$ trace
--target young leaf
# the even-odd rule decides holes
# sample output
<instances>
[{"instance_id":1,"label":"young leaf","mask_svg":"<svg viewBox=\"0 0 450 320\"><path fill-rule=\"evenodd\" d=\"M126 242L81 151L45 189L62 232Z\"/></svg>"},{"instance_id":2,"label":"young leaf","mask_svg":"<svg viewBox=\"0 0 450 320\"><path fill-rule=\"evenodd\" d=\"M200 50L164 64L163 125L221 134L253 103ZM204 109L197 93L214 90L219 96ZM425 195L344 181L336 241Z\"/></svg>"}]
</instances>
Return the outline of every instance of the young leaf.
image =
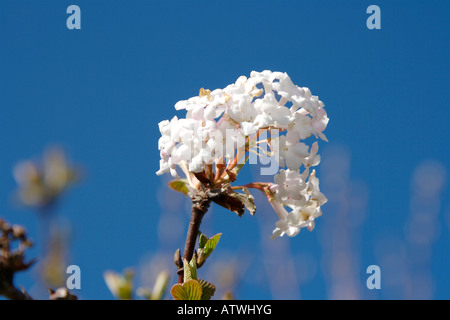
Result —
<instances>
[{"instance_id":1,"label":"young leaf","mask_svg":"<svg viewBox=\"0 0 450 320\"><path fill-rule=\"evenodd\" d=\"M203 234L199 231L199 248L203 249L205 245L208 240L208 238Z\"/></svg>"},{"instance_id":2,"label":"young leaf","mask_svg":"<svg viewBox=\"0 0 450 320\"><path fill-rule=\"evenodd\" d=\"M186 259L183 258L183 259L184 281L195 280L197 280L197 267L196 260L197 258L195 254L190 263L188 263Z\"/></svg>"},{"instance_id":3,"label":"young leaf","mask_svg":"<svg viewBox=\"0 0 450 320\"><path fill-rule=\"evenodd\" d=\"M201 300L210 300L211 298L214 294L216 289L214 285L204 280L200 279L199 279L198 283L199 282L202 288L202 293Z\"/></svg>"},{"instance_id":4,"label":"young leaf","mask_svg":"<svg viewBox=\"0 0 450 320\"><path fill-rule=\"evenodd\" d=\"M169 187L176 191L180 192L187 196L189 191L187 185L189 183L187 179L177 179L169 182Z\"/></svg>"},{"instance_id":5,"label":"young leaf","mask_svg":"<svg viewBox=\"0 0 450 320\"><path fill-rule=\"evenodd\" d=\"M219 240L221 236L221 233L218 234L209 239L203 234L199 232L199 248L197 251L197 268L200 268L204 263L208 257L216 247Z\"/></svg>"},{"instance_id":6,"label":"young leaf","mask_svg":"<svg viewBox=\"0 0 450 320\"><path fill-rule=\"evenodd\" d=\"M197 267L200 268L204 263L206 259L206 257L204 255L204 249L200 248L199 248L197 252Z\"/></svg>"},{"instance_id":7,"label":"young leaf","mask_svg":"<svg viewBox=\"0 0 450 320\"><path fill-rule=\"evenodd\" d=\"M182 284L176 284L172 287L171 292L172 297L176 300L201 300L202 296L202 285L196 280L192 279Z\"/></svg>"},{"instance_id":8,"label":"young leaf","mask_svg":"<svg viewBox=\"0 0 450 320\"><path fill-rule=\"evenodd\" d=\"M219 233L207 240L207 241L203 249L204 251L203 256L204 254L204 259L208 258L209 256L213 251L216 247L222 234L220 233Z\"/></svg>"}]
</instances>

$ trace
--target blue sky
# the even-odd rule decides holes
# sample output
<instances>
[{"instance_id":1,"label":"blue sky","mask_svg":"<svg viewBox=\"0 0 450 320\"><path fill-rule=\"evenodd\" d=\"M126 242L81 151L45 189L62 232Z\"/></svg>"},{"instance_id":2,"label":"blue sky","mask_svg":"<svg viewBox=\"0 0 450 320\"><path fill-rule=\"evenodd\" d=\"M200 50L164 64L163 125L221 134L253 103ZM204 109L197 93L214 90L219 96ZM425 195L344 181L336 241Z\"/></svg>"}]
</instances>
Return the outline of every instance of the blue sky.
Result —
<instances>
[{"instance_id":1,"label":"blue sky","mask_svg":"<svg viewBox=\"0 0 450 320\"><path fill-rule=\"evenodd\" d=\"M0 215L12 222L25 225L34 239L38 232L37 217L33 211L12 206L11 194L16 187L12 174L13 165L20 160L39 157L47 146L56 144L65 148L73 162L82 165L86 174L84 179L65 196L58 210L60 215L72 223L71 262L82 268L82 289L78 295L88 299L108 299L112 297L103 282L102 271L142 266L142 259L167 250L170 254L183 244L185 229L179 234L173 231L173 242L164 244L158 230L163 213L169 210L160 195L169 192L169 200L184 202L181 196L166 190L164 179L153 174L159 169L158 122L179 115L173 107L176 102L198 94L199 88L222 88L254 70L286 71L296 84L309 87L325 103L330 122L326 132L329 142L320 144L324 162L319 168L319 178L325 164L334 172L333 162L326 162L326 155L340 159L349 167L344 173L350 184L349 203L359 202L351 196L368 197L352 214L365 217L355 229L349 250L355 257L357 291L360 298L405 298L404 285L388 284L377 292L367 290L365 268L373 263L381 266L383 278L401 267L383 267L383 252L405 252L404 263L410 272L426 273L431 279L430 298L449 299L450 238L449 229L450 195L446 177L450 171L449 116L450 50L449 1L273 1L22 1L2 0L0 5ZM269 292L266 270L258 262L270 261L271 257L262 255L261 218L272 226L276 219L270 213L240 218L214 207L204 225L210 233L224 232L217 253L218 257L238 251L250 258L249 267L239 285L236 296L245 299L261 299L283 297ZM294 239L278 239L293 258L293 275L314 264L316 270L291 297L309 299L330 299L328 262L325 226L339 217L339 206L330 200L313 233L303 232ZM412 176L424 163L438 164L444 182L438 197L439 205L433 225L439 230L428 248L410 246L406 231L412 208ZM381 9L381 30L369 30L366 26L366 7L376 3ZM66 8L75 3L81 8L81 30L68 30ZM27 288L33 287L33 276L24 274L16 279ZM186 206L181 205L176 216L186 227L188 216ZM425 250L426 263L411 258L416 250ZM414 291L421 291L420 283L411 285ZM297 265L295 257L309 257ZM321 189L327 195L327 183Z\"/></svg>"}]
</instances>

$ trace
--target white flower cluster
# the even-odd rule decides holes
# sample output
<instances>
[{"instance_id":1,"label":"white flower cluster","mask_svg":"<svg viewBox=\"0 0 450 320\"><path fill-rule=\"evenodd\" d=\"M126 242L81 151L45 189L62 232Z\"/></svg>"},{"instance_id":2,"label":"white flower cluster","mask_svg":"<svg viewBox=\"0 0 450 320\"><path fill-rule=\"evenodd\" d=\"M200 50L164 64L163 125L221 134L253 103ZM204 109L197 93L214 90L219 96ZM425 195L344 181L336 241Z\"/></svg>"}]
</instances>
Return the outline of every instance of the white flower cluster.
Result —
<instances>
[{"instance_id":1,"label":"white flower cluster","mask_svg":"<svg viewBox=\"0 0 450 320\"><path fill-rule=\"evenodd\" d=\"M270 186L270 191L276 194L273 198L269 200L278 216L280 220L276 223L276 227L272 235L272 239L285 234L292 237L298 234L302 228L307 227L311 232L314 228L315 224L314 220L318 217L322 215L321 206L327 202L326 198L320 191L318 178L314 169L309 176L309 167L301 174L296 170L280 170L280 173L275 176L275 185ZM291 210L287 212L286 208Z\"/></svg>"},{"instance_id":2,"label":"white flower cluster","mask_svg":"<svg viewBox=\"0 0 450 320\"><path fill-rule=\"evenodd\" d=\"M326 200L319 190L314 170L308 178L310 167L317 165L320 161L317 141L310 147L301 141L312 136L328 141L323 133L329 121L323 103L306 88L294 85L287 73L267 71L252 72L249 78L242 76L234 83L225 88L212 91L201 89L199 96L178 102L175 106L176 110L186 109L186 118L166 120L159 123L160 133L159 148L161 157L158 175L168 172L177 178L176 165L186 171L197 173L205 171L207 165L228 164L233 161L242 160L248 147L261 130L278 130L279 135L266 140L281 167L287 166L287 171L282 170L275 178L275 184L270 187L270 200L280 219L274 232L276 236L286 234L290 236L296 235L302 226L312 227L314 218L320 215L320 207ZM306 168L301 174L299 169L302 165ZM284 207L291 208L289 213Z\"/></svg>"}]
</instances>

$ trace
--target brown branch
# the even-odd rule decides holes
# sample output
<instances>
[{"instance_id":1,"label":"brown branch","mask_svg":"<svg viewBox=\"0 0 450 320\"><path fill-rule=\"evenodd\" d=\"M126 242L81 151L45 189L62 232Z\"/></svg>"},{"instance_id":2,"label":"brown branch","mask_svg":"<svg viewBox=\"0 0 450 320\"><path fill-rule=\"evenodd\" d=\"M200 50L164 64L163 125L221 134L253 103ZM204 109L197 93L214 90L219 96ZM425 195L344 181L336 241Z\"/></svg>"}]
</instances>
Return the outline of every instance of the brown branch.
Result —
<instances>
[{"instance_id":1,"label":"brown branch","mask_svg":"<svg viewBox=\"0 0 450 320\"><path fill-rule=\"evenodd\" d=\"M186 239L183 258L189 261L192 259L199 230L202 219L204 215L207 211L209 207L211 201L206 194L202 193L196 196L192 199L193 203L190 222ZM184 279L183 269L178 270L178 283L183 283Z\"/></svg>"},{"instance_id":2,"label":"brown branch","mask_svg":"<svg viewBox=\"0 0 450 320\"><path fill-rule=\"evenodd\" d=\"M25 250L32 246L32 242L28 239L24 228L17 225L11 225L0 218L0 295L12 300L30 300L31 298L27 293L16 288L13 281L15 273L26 270L34 263L34 260L26 263L24 256ZM12 242L19 242L19 243L16 249L12 250Z\"/></svg>"},{"instance_id":3,"label":"brown branch","mask_svg":"<svg viewBox=\"0 0 450 320\"><path fill-rule=\"evenodd\" d=\"M7 298L11 300L32 300L30 296L24 293L20 290L14 287L14 286L10 286L4 289L0 294Z\"/></svg>"}]
</instances>

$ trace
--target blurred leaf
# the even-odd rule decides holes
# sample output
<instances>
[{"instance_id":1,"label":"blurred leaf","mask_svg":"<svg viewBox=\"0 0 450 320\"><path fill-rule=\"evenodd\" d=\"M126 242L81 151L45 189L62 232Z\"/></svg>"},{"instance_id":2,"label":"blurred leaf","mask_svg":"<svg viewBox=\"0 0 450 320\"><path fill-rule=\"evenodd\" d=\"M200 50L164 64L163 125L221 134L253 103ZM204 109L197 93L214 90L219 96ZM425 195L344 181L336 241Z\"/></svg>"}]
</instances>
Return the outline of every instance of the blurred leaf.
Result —
<instances>
[{"instance_id":1,"label":"blurred leaf","mask_svg":"<svg viewBox=\"0 0 450 320\"><path fill-rule=\"evenodd\" d=\"M18 185L15 195L20 202L27 206L38 208L48 208L72 185L80 179L81 174L79 169L73 166L67 161L65 153L60 148L52 148L45 151L43 159L39 161L21 161L14 166L13 173L15 179Z\"/></svg>"},{"instance_id":2,"label":"blurred leaf","mask_svg":"<svg viewBox=\"0 0 450 320\"><path fill-rule=\"evenodd\" d=\"M131 300L133 293L133 276L134 274L132 270L126 270L123 275L112 271L106 271L104 274L104 278L107 285L110 290L115 297L122 300Z\"/></svg>"},{"instance_id":3,"label":"blurred leaf","mask_svg":"<svg viewBox=\"0 0 450 320\"><path fill-rule=\"evenodd\" d=\"M137 290L137 294L142 297L146 300L162 300L166 292L167 287L170 279L168 271L164 270L159 273L152 290L148 288L140 288Z\"/></svg>"},{"instance_id":4,"label":"blurred leaf","mask_svg":"<svg viewBox=\"0 0 450 320\"><path fill-rule=\"evenodd\" d=\"M232 295L231 291L226 291L222 298L222 300L234 300L233 293Z\"/></svg>"},{"instance_id":5,"label":"blurred leaf","mask_svg":"<svg viewBox=\"0 0 450 320\"><path fill-rule=\"evenodd\" d=\"M169 283L170 279L169 273L167 271L163 271L159 273L154 285L151 296L151 300L161 300L166 292L167 287Z\"/></svg>"},{"instance_id":6,"label":"blurred leaf","mask_svg":"<svg viewBox=\"0 0 450 320\"><path fill-rule=\"evenodd\" d=\"M192 279L185 282L182 284L176 284L172 287L171 292L172 297L176 300L201 300L202 298L202 285L196 280Z\"/></svg>"},{"instance_id":7,"label":"blurred leaf","mask_svg":"<svg viewBox=\"0 0 450 320\"><path fill-rule=\"evenodd\" d=\"M138 288L137 291L137 295L141 296L142 297L146 300L151 300L152 296L152 293L150 289L146 288Z\"/></svg>"},{"instance_id":8,"label":"blurred leaf","mask_svg":"<svg viewBox=\"0 0 450 320\"><path fill-rule=\"evenodd\" d=\"M187 185L189 183L187 179L177 179L169 182L169 187L176 191L180 192L187 196L189 191Z\"/></svg>"}]
</instances>

